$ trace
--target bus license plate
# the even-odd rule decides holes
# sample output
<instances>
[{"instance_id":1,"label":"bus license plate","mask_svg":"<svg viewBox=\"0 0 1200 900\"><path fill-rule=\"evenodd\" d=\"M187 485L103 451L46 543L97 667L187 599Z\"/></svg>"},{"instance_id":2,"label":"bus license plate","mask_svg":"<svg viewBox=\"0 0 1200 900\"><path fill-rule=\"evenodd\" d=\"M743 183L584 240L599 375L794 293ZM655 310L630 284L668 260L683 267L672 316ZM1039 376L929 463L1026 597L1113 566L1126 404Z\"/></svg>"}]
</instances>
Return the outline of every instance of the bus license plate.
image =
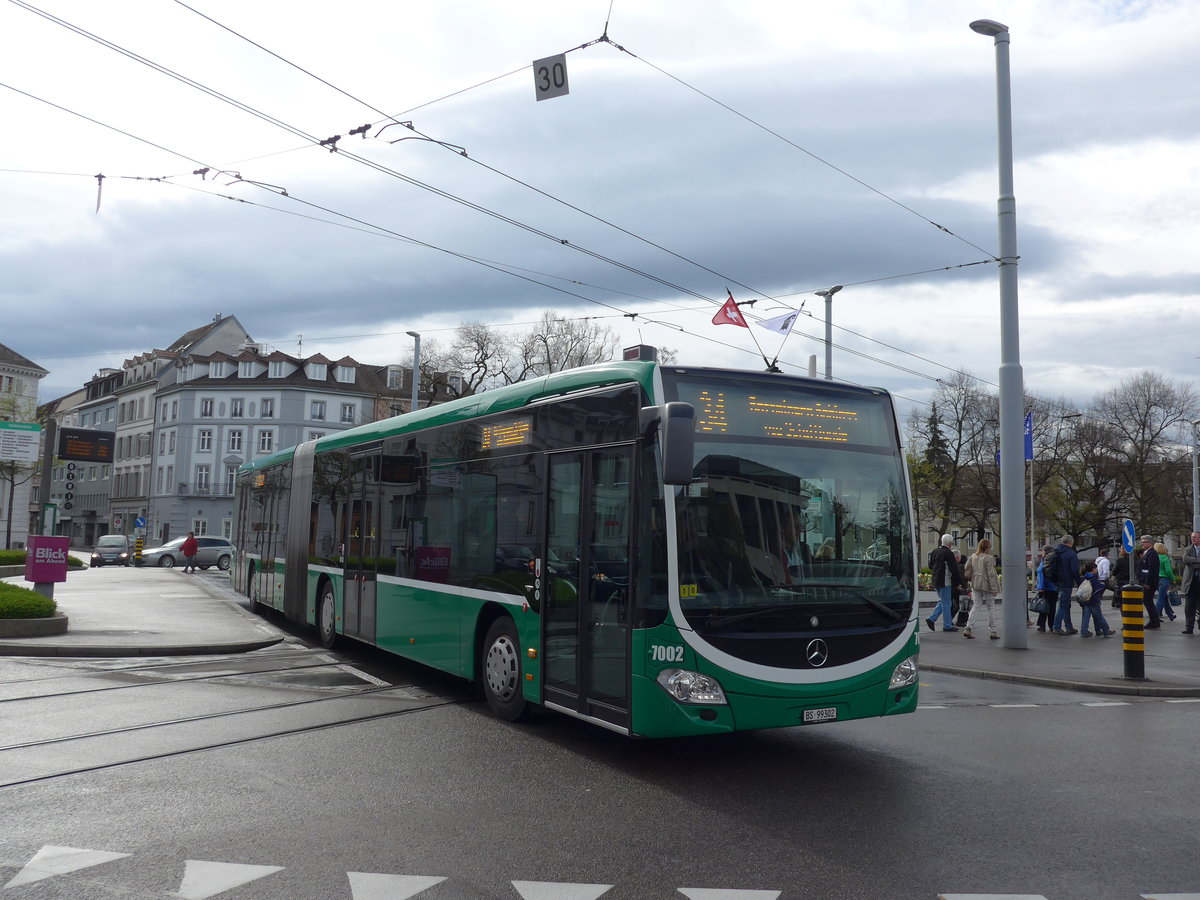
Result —
<instances>
[{"instance_id":1,"label":"bus license plate","mask_svg":"<svg viewBox=\"0 0 1200 900\"><path fill-rule=\"evenodd\" d=\"M807 709L803 711L803 716L802 721L806 724L813 724L834 721L837 719L837 707L827 707L825 708Z\"/></svg>"}]
</instances>

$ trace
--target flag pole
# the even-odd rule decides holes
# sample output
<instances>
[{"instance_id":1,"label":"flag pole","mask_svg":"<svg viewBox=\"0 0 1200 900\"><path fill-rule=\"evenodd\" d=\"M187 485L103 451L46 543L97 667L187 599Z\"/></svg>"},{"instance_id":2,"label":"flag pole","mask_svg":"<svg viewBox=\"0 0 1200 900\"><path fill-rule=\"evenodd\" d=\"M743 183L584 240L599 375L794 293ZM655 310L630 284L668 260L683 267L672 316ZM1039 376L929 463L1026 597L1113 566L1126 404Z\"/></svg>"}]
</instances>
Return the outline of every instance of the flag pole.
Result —
<instances>
[{"instance_id":1,"label":"flag pole","mask_svg":"<svg viewBox=\"0 0 1200 900\"><path fill-rule=\"evenodd\" d=\"M745 326L750 333L757 350L764 362L768 372L777 371L774 363L768 359L757 339L756 335L751 331L748 326ZM747 301L733 301L734 305L738 307L745 305L753 306L757 301L756 299ZM731 291L726 287L728 298L733 300Z\"/></svg>"}]
</instances>

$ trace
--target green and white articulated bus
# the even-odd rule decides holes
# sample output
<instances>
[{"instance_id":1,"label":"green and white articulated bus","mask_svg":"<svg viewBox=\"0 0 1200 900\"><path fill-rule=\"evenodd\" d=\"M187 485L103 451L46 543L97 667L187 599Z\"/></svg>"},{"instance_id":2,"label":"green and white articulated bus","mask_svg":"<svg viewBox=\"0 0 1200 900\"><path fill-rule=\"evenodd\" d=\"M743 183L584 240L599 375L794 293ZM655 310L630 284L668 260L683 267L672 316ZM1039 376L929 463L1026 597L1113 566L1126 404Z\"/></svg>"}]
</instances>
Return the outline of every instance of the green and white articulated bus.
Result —
<instances>
[{"instance_id":1,"label":"green and white articulated bus","mask_svg":"<svg viewBox=\"0 0 1200 900\"><path fill-rule=\"evenodd\" d=\"M234 583L256 609L268 606L316 629L325 646L349 638L478 682L493 711L511 721L536 704L635 737L668 737L812 724L911 712L916 708L919 636L915 598L916 575L908 478L891 397L883 390L778 374L662 365L635 359L569 370L336 433L257 460L238 471Z\"/></svg>"}]
</instances>

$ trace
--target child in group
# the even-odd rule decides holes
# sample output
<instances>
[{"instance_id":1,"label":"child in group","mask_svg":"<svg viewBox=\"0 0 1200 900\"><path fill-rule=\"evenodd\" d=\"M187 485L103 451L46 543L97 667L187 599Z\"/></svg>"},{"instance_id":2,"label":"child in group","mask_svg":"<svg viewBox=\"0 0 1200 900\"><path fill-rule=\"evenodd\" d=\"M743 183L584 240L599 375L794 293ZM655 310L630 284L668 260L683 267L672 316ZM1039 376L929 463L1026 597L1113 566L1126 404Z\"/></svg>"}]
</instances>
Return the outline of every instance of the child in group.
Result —
<instances>
[{"instance_id":1,"label":"child in group","mask_svg":"<svg viewBox=\"0 0 1200 900\"><path fill-rule=\"evenodd\" d=\"M1104 590L1103 584L1099 580L1096 563L1090 560L1086 565L1083 577L1085 582L1091 585L1092 592L1087 600L1081 601L1082 611L1082 623L1080 627L1080 638L1086 638L1091 636L1088 628L1089 618L1094 621L1095 633L1104 637L1109 637L1115 634L1110 628L1102 613L1101 602Z\"/></svg>"}]
</instances>

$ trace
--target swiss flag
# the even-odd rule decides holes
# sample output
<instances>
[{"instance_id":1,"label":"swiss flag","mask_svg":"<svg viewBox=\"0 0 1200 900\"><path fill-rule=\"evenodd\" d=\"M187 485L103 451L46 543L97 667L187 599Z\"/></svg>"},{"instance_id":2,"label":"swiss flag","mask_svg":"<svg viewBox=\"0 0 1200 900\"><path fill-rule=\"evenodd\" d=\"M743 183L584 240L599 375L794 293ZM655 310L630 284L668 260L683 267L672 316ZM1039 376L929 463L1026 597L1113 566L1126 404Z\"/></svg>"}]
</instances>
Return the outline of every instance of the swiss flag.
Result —
<instances>
[{"instance_id":1,"label":"swiss flag","mask_svg":"<svg viewBox=\"0 0 1200 900\"><path fill-rule=\"evenodd\" d=\"M728 298L712 319L712 323L716 325L730 324L746 328L749 327L745 319L730 293Z\"/></svg>"}]
</instances>

